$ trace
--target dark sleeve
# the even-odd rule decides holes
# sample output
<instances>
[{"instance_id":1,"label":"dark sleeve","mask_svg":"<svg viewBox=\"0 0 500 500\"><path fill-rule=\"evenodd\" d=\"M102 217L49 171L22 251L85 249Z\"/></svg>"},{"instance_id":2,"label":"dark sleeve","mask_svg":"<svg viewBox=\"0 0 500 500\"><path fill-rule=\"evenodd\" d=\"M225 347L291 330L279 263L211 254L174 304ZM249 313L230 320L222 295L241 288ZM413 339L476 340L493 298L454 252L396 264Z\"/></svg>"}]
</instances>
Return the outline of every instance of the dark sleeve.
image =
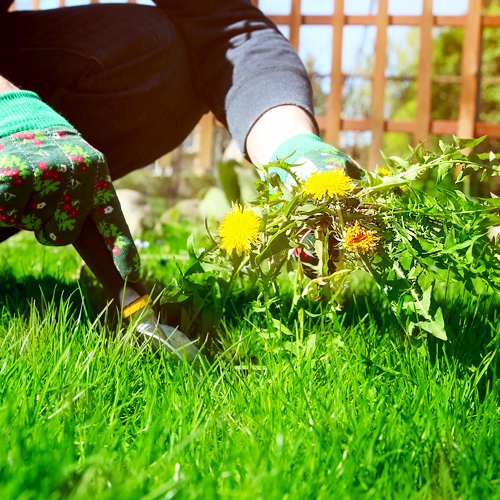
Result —
<instances>
[{"instance_id":1,"label":"dark sleeve","mask_svg":"<svg viewBox=\"0 0 500 500\"><path fill-rule=\"evenodd\" d=\"M14 0L0 0L0 15L4 12L6 12Z\"/></svg>"},{"instance_id":2,"label":"dark sleeve","mask_svg":"<svg viewBox=\"0 0 500 500\"><path fill-rule=\"evenodd\" d=\"M157 5L165 11L179 29L189 48L194 78L199 92L217 118L226 125L240 147L244 151L246 136L257 119L266 111L279 105L292 104L301 107L313 117L312 90L306 70L292 46L267 17L247 0L155 0Z\"/></svg>"}]
</instances>

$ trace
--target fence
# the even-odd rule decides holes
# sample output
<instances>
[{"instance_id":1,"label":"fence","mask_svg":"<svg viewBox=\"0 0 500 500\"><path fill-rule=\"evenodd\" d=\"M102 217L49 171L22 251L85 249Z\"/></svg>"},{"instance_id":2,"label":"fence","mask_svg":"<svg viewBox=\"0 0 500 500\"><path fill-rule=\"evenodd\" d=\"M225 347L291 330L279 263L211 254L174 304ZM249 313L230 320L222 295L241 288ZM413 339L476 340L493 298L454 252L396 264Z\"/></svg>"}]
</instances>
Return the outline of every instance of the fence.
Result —
<instances>
[{"instance_id":1,"label":"fence","mask_svg":"<svg viewBox=\"0 0 500 500\"><path fill-rule=\"evenodd\" d=\"M384 132L399 132L413 135L414 143L425 139L431 134L442 135L453 134L463 137L474 137L486 135L492 138L500 138L500 124L486 123L478 121L482 30L487 27L500 27L500 16L482 14L483 0L469 0L468 13L464 15L433 16L433 0L423 0L422 15L389 15L388 0L378 0L378 10L376 14L362 15L345 15L344 0L332 0L334 8L333 15L302 15L301 0L292 0L289 15L268 15L276 24L289 26L289 41L298 50L300 39L300 27L306 25L330 25L333 29L333 42L330 81L331 85L328 97L326 115L316 118L327 143L338 145L340 131L371 131L371 140L368 163L370 169L378 163ZM384 115L388 38L388 26L414 26L420 28L420 45L417 81L417 114L414 120L385 119ZM362 119L343 118L342 92L344 81L342 70L343 27L356 26L376 26L373 72L371 76L372 90L370 117ZM432 86L436 79L432 73L433 27L460 27L464 29L461 72L456 81L461 84L458 120L431 120L431 104ZM216 122L212 115L207 115L200 121L200 164L209 169L213 162L213 139ZM39 0L32 0L32 9L39 9ZM64 6L66 0L60 0L60 6ZM257 7L260 0L252 0ZM93 4L99 0L90 0Z\"/></svg>"},{"instance_id":2,"label":"fence","mask_svg":"<svg viewBox=\"0 0 500 500\"><path fill-rule=\"evenodd\" d=\"M318 117L319 126L324 133L326 142L337 145L340 131L370 131L372 136L369 157L369 165L372 169L378 162L384 132L400 132L412 134L415 142L426 139L431 133L438 135L453 134L463 137L473 137L485 135L500 139L500 124L477 122L480 72L482 30L486 27L500 27L500 16L482 15L483 0L469 0L468 14L460 16L433 16L433 0L423 0L422 14L418 16L404 15L390 16L388 12L388 0L378 0L378 13L371 15L345 15L344 0L334 0L334 11L332 16L318 15L304 16L301 12L301 0L291 0L291 10L288 16L268 16L277 24L289 26L289 40L297 50L301 25L331 25L333 29L333 44L331 68L331 82L326 115ZM415 26L420 28L420 47L417 83L417 115L415 120L401 121L384 118L387 56L387 31L389 26ZM362 119L342 119L342 88L344 79L342 73L343 28L348 25L375 26L377 31L375 45L372 81L372 98L370 118ZM464 27L461 75L457 80L461 85L458 120L431 120L431 92L434 79L432 73L433 27Z\"/></svg>"},{"instance_id":3,"label":"fence","mask_svg":"<svg viewBox=\"0 0 500 500\"><path fill-rule=\"evenodd\" d=\"M305 25L332 26L333 30L330 80L331 84L328 100L326 116L318 116L317 121L327 143L338 145L340 131L371 131L371 140L368 163L368 167L373 169L380 160L384 132L399 132L413 135L414 143L427 139L429 134L442 135L454 134L460 137L479 137L487 134L490 138L500 138L500 124L478 122L480 71L483 29L487 27L500 28L500 15L483 15L483 0L469 0L467 15L433 16L433 0L423 0L422 15L389 15L388 0L378 0L378 10L376 14L360 15L345 15L345 0L333 0L334 10L332 15L302 15L301 0L291 0L290 15L268 15L276 24L289 26L289 40L298 52L300 41L300 28ZM388 38L387 33L389 26L415 26L420 28L420 45L417 84L417 115L415 120L396 120L384 118ZM375 43L372 83L372 93L370 118L360 119L343 119L342 91L344 80L342 69L343 27L356 26L375 26L377 31ZM453 80L461 85L458 120L431 120L432 85L437 79L432 76L433 27L459 27L464 29L461 74ZM202 135L210 136L214 121L207 117L204 121ZM209 148L202 151L205 164L212 153ZM255 5L259 6L259 0L252 0Z\"/></svg>"}]
</instances>

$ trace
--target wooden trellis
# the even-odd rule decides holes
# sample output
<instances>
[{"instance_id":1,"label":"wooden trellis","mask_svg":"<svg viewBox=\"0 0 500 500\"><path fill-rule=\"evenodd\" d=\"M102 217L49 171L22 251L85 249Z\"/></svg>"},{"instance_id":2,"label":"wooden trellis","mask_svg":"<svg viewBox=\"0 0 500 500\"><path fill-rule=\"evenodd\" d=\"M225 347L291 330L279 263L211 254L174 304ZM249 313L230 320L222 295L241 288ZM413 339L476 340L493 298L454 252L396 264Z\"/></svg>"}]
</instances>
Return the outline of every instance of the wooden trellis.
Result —
<instances>
[{"instance_id":1,"label":"wooden trellis","mask_svg":"<svg viewBox=\"0 0 500 500\"><path fill-rule=\"evenodd\" d=\"M430 134L443 135L453 134L463 137L478 137L486 134L493 138L500 138L500 124L477 122L480 72L482 31L486 26L500 28L500 16L482 15L483 0L469 0L468 14L452 16L433 16L433 0L423 0L422 15L388 15L388 0L378 0L377 14L359 15L345 15L345 0L331 0L334 5L333 15L303 15L301 9L301 0L292 0L289 15L268 15L277 25L288 25L290 43L298 50L300 39L300 29L302 25L332 26L333 30L331 71L330 78L331 85L328 97L326 116L318 116L318 123L325 136L325 141L338 146L340 131L370 131L372 136L369 158L369 167L373 168L379 161L379 152L382 146L384 132L398 132L412 134L415 142L426 139ZM415 120L403 120L385 119L384 114L387 56L387 32L389 26L412 26L420 28L420 46L417 82L417 114ZM343 26L375 26L377 31L375 43L373 72L371 76L372 84L371 114L369 118L357 119L343 117L342 89L343 85L342 64ZM432 72L433 27L460 27L464 29L461 75L456 79L461 85L458 120L431 120L431 92L434 79ZM214 119L210 114L200 122L201 132L201 164L208 168L212 165L213 149ZM39 9L39 0L32 0L32 9ZM59 5L63 7L66 0L60 0ZM259 0L252 0L255 5L259 5ZM90 0L93 4L99 0Z\"/></svg>"},{"instance_id":2,"label":"wooden trellis","mask_svg":"<svg viewBox=\"0 0 500 500\"><path fill-rule=\"evenodd\" d=\"M480 72L482 30L486 27L500 27L500 16L482 15L483 0L469 0L468 14L452 16L433 16L433 0L423 0L422 15L388 15L388 0L378 0L378 10L376 14L360 15L345 15L345 0L332 0L335 9L332 15L302 15L301 10L301 0L292 0L290 15L268 15L276 24L289 26L291 43L298 51L301 25L330 25L333 29L332 61L330 79L331 83L326 116L318 116L318 122L327 142L337 146L340 131L371 131L372 137L368 164L372 168L379 162L384 132L399 132L413 134L415 142L426 139L430 134L443 135L453 134L463 137L478 137L486 134L493 138L500 138L500 124L477 122L477 113ZM387 31L389 26L412 26L420 28L420 46L417 82L417 114L415 120L402 120L384 119L387 55ZM375 26L377 31L375 43L372 83L372 98L370 118L362 119L346 119L342 117L342 89L344 78L342 70L343 27L356 26ZM432 69L433 27L464 27L461 75L457 80L461 85L458 120L431 120L431 103L433 79ZM253 0L257 7L259 0Z\"/></svg>"}]
</instances>

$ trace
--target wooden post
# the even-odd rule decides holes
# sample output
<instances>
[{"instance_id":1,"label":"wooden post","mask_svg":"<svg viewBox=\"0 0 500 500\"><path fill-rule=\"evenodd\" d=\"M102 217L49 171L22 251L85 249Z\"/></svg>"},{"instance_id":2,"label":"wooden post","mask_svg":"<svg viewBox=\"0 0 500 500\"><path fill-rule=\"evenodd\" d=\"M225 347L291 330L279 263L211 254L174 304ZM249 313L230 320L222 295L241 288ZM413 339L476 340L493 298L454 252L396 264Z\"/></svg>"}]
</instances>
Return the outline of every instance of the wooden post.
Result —
<instances>
[{"instance_id":1,"label":"wooden post","mask_svg":"<svg viewBox=\"0 0 500 500\"><path fill-rule=\"evenodd\" d=\"M209 112L202 117L199 124L200 128L199 157L199 165L200 171L207 172L211 170L213 161L213 153L214 147L213 143L214 137L214 118L213 114Z\"/></svg>"},{"instance_id":2,"label":"wooden post","mask_svg":"<svg viewBox=\"0 0 500 500\"><path fill-rule=\"evenodd\" d=\"M298 53L299 48L300 28L302 23L301 4L301 0L292 0L291 9L289 20L290 35L289 39L291 44L295 49Z\"/></svg>"},{"instance_id":3,"label":"wooden post","mask_svg":"<svg viewBox=\"0 0 500 500\"><path fill-rule=\"evenodd\" d=\"M325 141L330 145L338 146L339 136L341 125L342 96L343 85L342 64L342 54L343 28L345 23L344 4L344 0L335 0L334 12L332 16L333 39L332 56L330 79L330 91L328 95L326 118L326 126Z\"/></svg>"},{"instance_id":4,"label":"wooden post","mask_svg":"<svg viewBox=\"0 0 500 500\"><path fill-rule=\"evenodd\" d=\"M432 30L433 26L433 0L424 0L421 19L420 40L420 49L417 82L417 105L416 122L414 140L415 146L421 141L425 140L429 137L431 122L432 90L432 60L433 38Z\"/></svg>"},{"instance_id":5,"label":"wooden post","mask_svg":"<svg viewBox=\"0 0 500 500\"><path fill-rule=\"evenodd\" d=\"M372 83L371 125L372 141L370 146L368 168L374 170L380 159L380 152L383 143L384 123L385 80L385 73L387 61L387 41L388 13L388 0L379 0L376 21L377 32L375 46L375 59Z\"/></svg>"},{"instance_id":6,"label":"wooden post","mask_svg":"<svg viewBox=\"0 0 500 500\"><path fill-rule=\"evenodd\" d=\"M475 125L478 112L478 100L480 71L482 30L481 21L482 0L469 0L469 7L466 22L463 41L461 75L462 79L457 134L459 138L471 138L475 136ZM474 177L468 176L464 181L464 191L470 195L474 195L476 184ZM470 149L462 151L466 154L470 153Z\"/></svg>"},{"instance_id":7,"label":"wooden post","mask_svg":"<svg viewBox=\"0 0 500 500\"><path fill-rule=\"evenodd\" d=\"M476 116L477 112L477 99L479 88L481 41L482 35L481 18L482 0L470 0L463 41L461 74L462 78L458 124L458 136L462 138L474 138Z\"/></svg>"}]
</instances>

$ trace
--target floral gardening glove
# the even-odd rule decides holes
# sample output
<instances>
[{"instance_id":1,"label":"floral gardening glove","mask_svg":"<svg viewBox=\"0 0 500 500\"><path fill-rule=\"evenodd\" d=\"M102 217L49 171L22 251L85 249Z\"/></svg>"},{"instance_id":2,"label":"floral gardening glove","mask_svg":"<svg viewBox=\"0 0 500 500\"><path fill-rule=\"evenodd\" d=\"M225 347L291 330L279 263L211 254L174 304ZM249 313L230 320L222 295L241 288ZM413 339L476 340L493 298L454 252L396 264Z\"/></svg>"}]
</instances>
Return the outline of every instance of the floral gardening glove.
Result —
<instances>
[{"instance_id":1,"label":"floral gardening glove","mask_svg":"<svg viewBox=\"0 0 500 500\"><path fill-rule=\"evenodd\" d=\"M138 253L125 220L109 174L108 166L103 155L87 143L75 129L62 117L39 99L36 94L26 91L0 93L0 226L12 226L35 232L38 241L45 245L67 245L73 243L79 235L83 223L88 216L92 219L113 255L113 261L122 277L134 281L139 280L140 264Z\"/></svg>"},{"instance_id":2,"label":"floral gardening glove","mask_svg":"<svg viewBox=\"0 0 500 500\"><path fill-rule=\"evenodd\" d=\"M285 161L289 164L297 164L299 165L290 169L300 180L306 180L312 173L329 170L342 169L350 177L354 179L361 179L364 173L361 167L353 160L348 155L325 143L317 136L313 134L301 134L289 139L280 145L271 158L274 161L285 157L291 154ZM269 172L278 174L283 183L293 185L294 179L284 170L277 167L270 167Z\"/></svg>"}]
</instances>

